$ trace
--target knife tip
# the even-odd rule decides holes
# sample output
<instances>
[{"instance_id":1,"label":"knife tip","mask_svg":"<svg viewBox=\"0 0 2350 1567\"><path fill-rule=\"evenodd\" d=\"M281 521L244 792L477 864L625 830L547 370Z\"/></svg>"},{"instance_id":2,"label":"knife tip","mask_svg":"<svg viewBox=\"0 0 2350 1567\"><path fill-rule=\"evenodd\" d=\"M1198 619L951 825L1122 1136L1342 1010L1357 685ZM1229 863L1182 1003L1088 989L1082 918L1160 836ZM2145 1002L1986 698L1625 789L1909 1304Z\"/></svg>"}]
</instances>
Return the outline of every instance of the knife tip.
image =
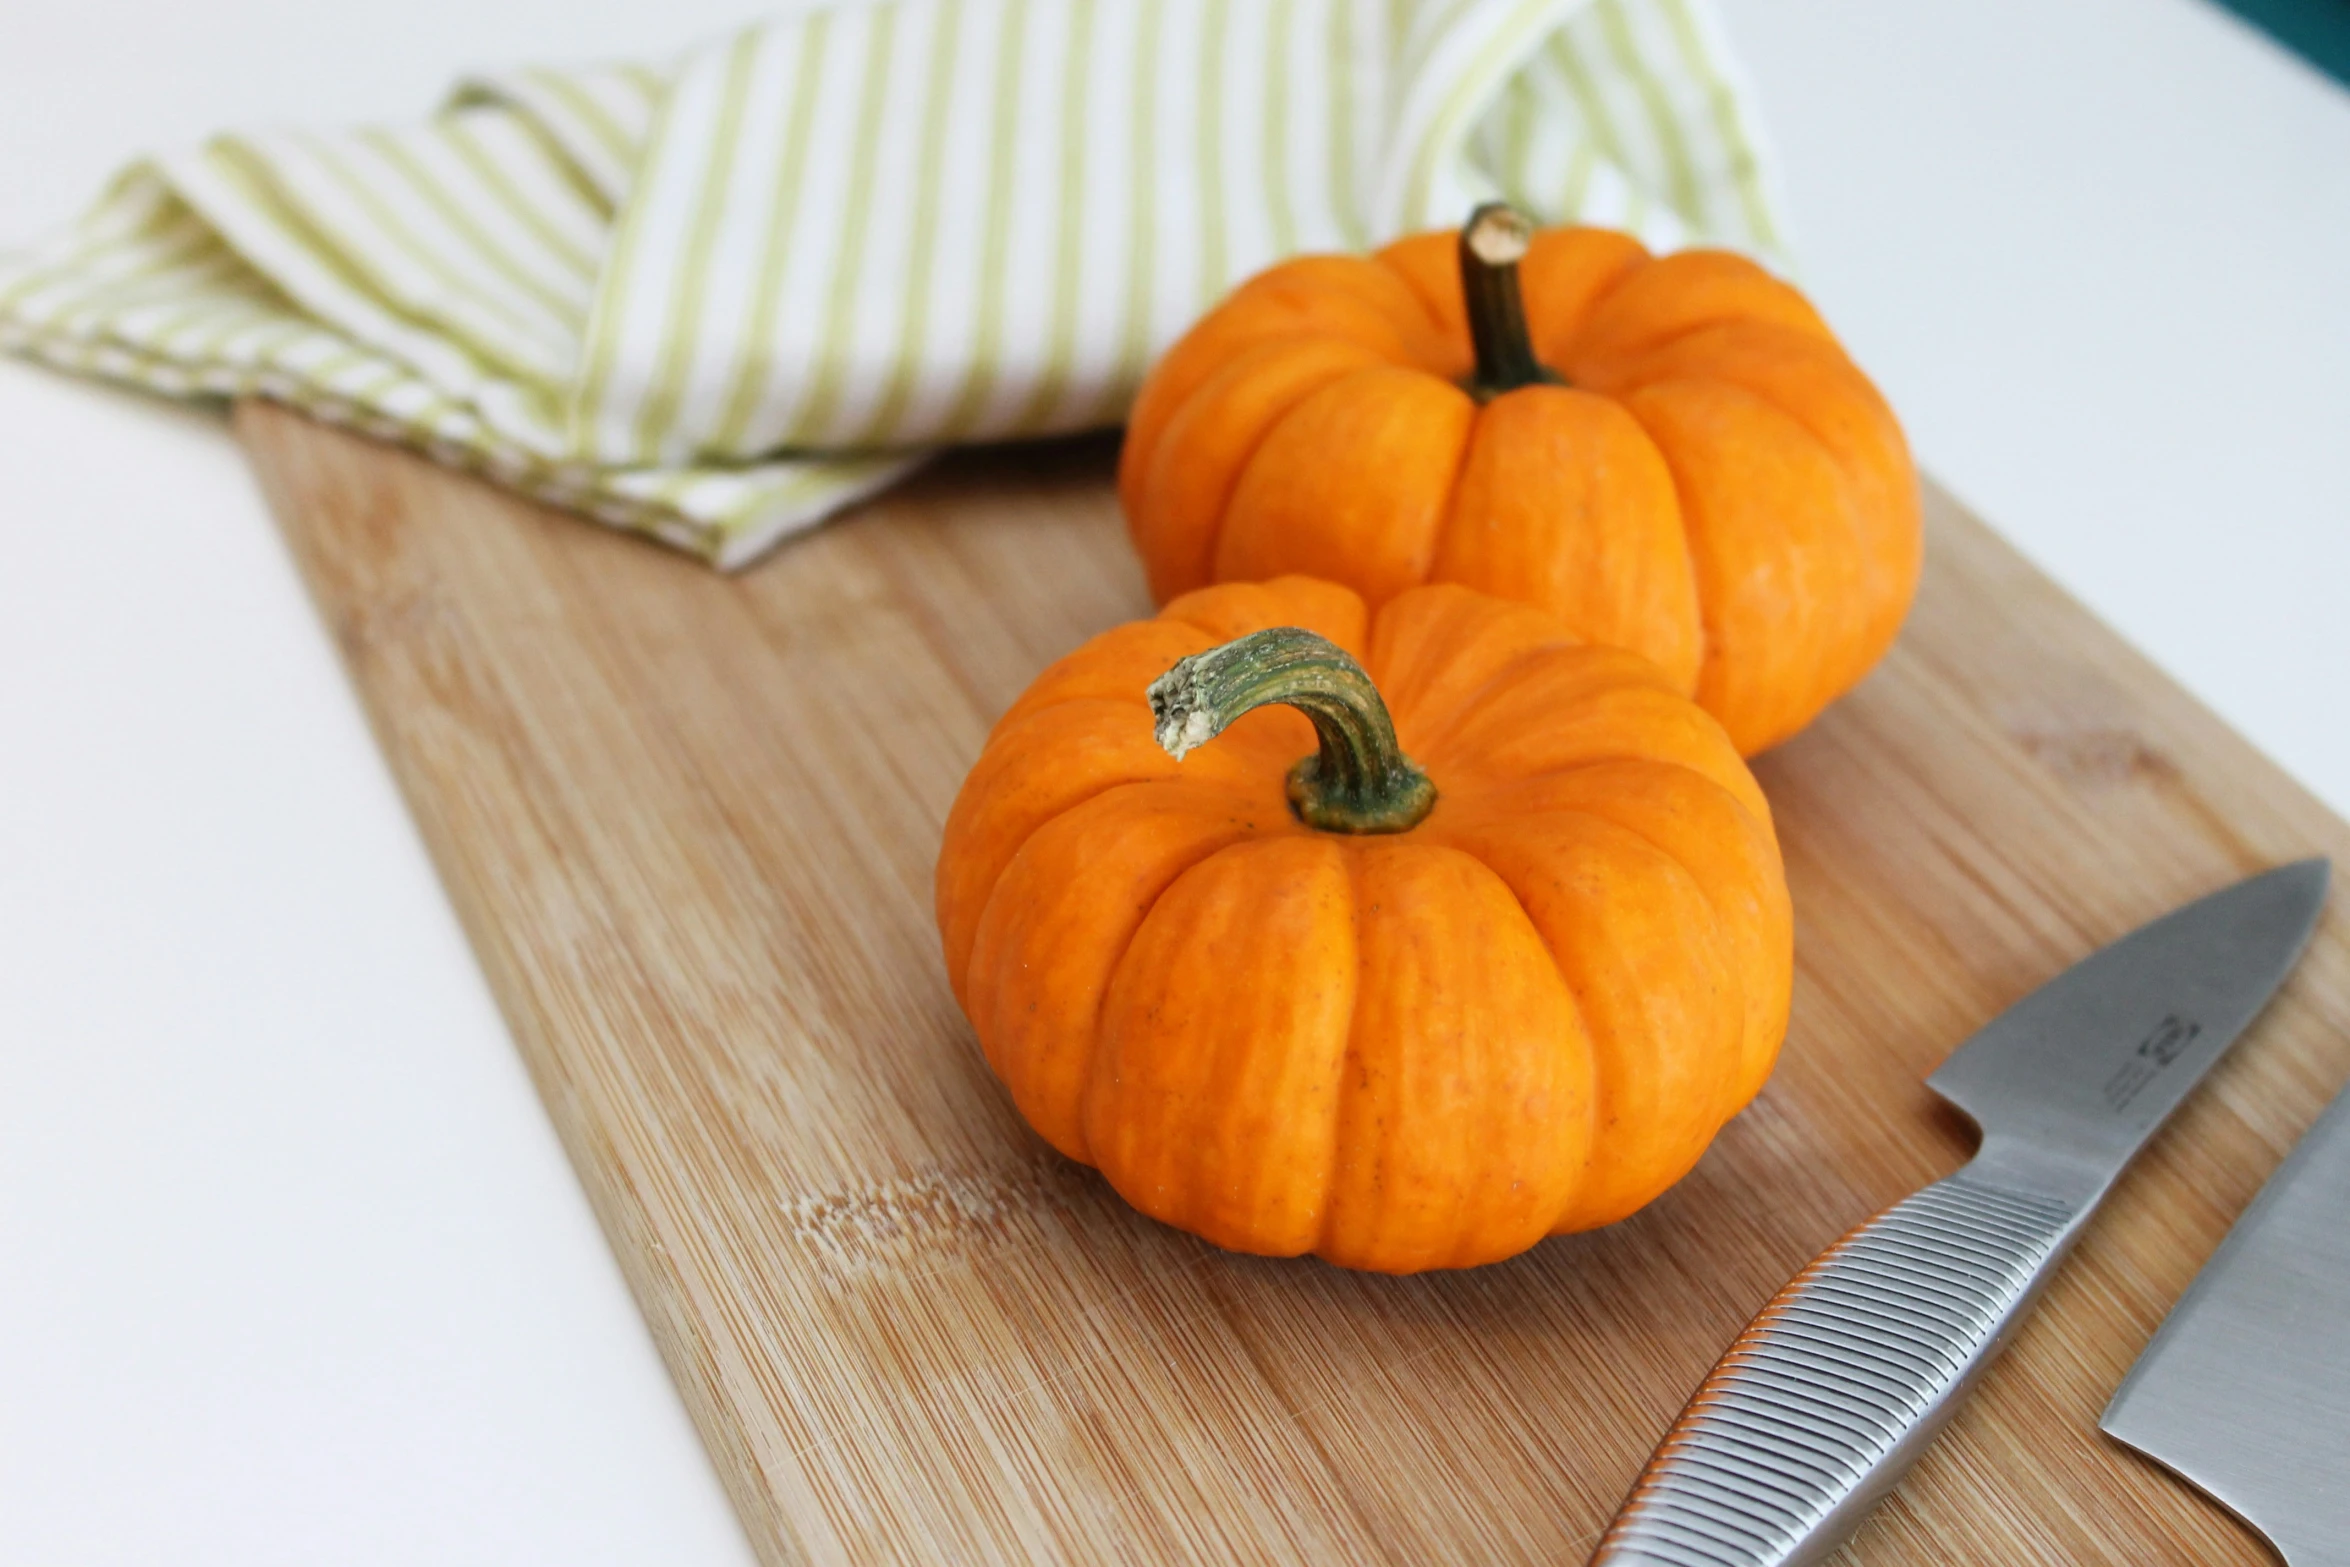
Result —
<instances>
[{"instance_id":1,"label":"knife tip","mask_svg":"<svg viewBox=\"0 0 2350 1567\"><path fill-rule=\"evenodd\" d=\"M2326 901L2331 875L2331 862L2327 856L2318 855L2288 863L2254 878L2254 882L2268 882L2291 894L2296 904L2306 907L2309 917L2313 920Z\"/></svg>"}]
</instances>

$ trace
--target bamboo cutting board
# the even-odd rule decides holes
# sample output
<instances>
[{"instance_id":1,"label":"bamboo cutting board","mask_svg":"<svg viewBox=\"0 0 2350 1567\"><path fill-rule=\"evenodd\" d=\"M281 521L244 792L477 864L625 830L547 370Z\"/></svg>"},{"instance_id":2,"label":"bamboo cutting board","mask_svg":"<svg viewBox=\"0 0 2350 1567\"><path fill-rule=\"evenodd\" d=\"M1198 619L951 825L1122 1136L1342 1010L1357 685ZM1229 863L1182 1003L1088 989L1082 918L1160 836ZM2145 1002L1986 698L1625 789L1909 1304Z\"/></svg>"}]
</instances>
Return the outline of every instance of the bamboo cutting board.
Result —
<instances>
[{"instance_id":1,"label":"bamboo cutting board","mask_svg":"<svg viewBox=\"0 0 2350 1567\"><path fill-rule=\"evenodd\" d=\"M944 813L991 720L1050 658L1147 605L1106 484L1112 448L1096 442L958 458L736 579L257 404L237 424L547 1104L758 1550L767 1562L1580 1562L1669 1419L1751 1312L1835 1235L1964 1159L1966 1130L1923 1090L1923 1074L1994 1012L2111 936L2242 873L2317 851L2350 868L2350 832L1942 495L1931 496L1927 585L1902 642L1869 683L1757 768L1777 812L1799 919L1791 1038L1773 1082L1684 1183L1634 1220L1471 1273L1392 1279L1222 1253L1142 1218L1023 1129L949 998L930 914L929 876ZM1848 1547L1859 1563L2256 1562L2264 1554L2227 1516L2093 1429L2105 1398L2233 1216L2350 1070L2350 924L2334 912L2290 988L2129 1174L2010 1351L1935 1450Z\"/></svg>"}]
</instances>

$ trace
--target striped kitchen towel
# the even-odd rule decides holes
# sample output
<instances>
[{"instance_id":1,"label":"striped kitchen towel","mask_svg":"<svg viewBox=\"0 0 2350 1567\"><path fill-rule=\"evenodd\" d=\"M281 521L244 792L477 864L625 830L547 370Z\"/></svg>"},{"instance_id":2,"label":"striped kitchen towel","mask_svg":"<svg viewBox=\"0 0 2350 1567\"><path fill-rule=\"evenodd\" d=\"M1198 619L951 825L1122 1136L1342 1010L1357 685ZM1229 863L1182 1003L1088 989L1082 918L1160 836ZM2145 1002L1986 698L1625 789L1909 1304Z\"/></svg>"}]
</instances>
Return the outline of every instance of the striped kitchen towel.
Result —
<instances>
[{"instance_id":1,"label":"striped kitchen towel","mask_svg":"<svg viewBox=\"0 0 2350 1567\"><path fill-rule=\"evenodd\" d=\"M1661 248L1701 240L1777 257L1781 241L1754 121L1704 0L886 0L804 12L744 29L661 67L522 71L467 80L433 120L385 129L233 135L134 165L68 233L0 263L0 346L172 395L263 395L404 443L544 498L736 566L953 443L1116 424L1154 356L1232 284L1286 253L1367 247L1505 196L1544 218L1617 224Z\"/></svg>"}]
</instances>

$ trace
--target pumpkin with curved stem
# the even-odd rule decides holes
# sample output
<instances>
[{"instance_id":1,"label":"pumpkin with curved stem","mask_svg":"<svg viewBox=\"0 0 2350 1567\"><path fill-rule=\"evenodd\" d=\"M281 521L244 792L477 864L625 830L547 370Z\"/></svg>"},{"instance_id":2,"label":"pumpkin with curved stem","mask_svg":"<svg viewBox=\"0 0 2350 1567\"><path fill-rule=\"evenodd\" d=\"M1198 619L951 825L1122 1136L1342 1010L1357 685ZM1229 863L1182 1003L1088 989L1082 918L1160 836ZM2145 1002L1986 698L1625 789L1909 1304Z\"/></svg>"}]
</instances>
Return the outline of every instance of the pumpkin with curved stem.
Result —
<instances>
[{"instance_id":1,"label":"pumpkin with curved stem","mask_svg":"<svg viewBox=\"0 0 2350 1567\"><path fill-rule=\"evenodd\" d=\"M998 723L953 806L937 869L937 909L949 975L988 1059L1026 1120L1063 1154L1096 1166L1136 1208L1229 1248L1394 1272L1479 1264L1632 1213L1680 1177L1765 1078L1785 1029L1793 955L1788 898L1765 799L1720 726L1639 656L1581 644L1548 614L1453 586L1411 589L1373 613L1347 588L1292 578L1207 588L1094 639L1046 671Z\"/></svg>"},{"instance_id":2,"label":"pumpkin with curved stem","mask_svg":"<svg viewBox=\"0 0 2350 1567\"><path fill-rule=\"evenodd\" d=\"M1490 205L1461 232L1414 235L1370 257L1309 256L1284 262L1243 285L1176 344L1152 371L1132 412L1118 479L1128 524L1160 602L1208 583L1303 572L1347 583L1376 603L1422 581L1454 582L1546 607L1586 639L1642 652L1719 719L1748 756L1791 735L1867 672L1890 644L1913 596L1922 553L1917 478L1900 428L1882 399L1799 293L1739 256L1701 249L1653 258L1628 236L1591 227L1536 231L1512 208Z\"/></svg>"}]
</instances>

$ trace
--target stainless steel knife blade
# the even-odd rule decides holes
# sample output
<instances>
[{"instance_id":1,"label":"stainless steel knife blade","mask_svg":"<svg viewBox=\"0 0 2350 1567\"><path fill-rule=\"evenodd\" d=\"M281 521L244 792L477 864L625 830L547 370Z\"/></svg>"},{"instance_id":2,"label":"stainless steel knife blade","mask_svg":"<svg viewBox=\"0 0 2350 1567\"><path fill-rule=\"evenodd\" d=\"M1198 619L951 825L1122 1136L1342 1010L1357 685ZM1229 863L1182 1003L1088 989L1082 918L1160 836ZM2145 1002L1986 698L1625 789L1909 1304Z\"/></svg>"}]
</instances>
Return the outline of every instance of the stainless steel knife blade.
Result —
<instances>
[{"instance_id":1,"label":"stainless steel knife blade","mask_svg":"<svg viewBox=\"0 0 2350 1567\"><path fill-rule=\"evenodd\" d=\"M2069 1161L2098 1188L2111 1180L2202 1077L2290 972L2323 905L2328 862L2311 859L2257 876L2159 919L2086 959L2011 1007L1950 1056L1926 1083L1971 1118L1984 1133L1986 1154L2002 1143Z\"/></svg>"},{"instance_id":2,"label":"stainless steel knife blade","mask_svg":"<svg viewBox=\"0 0 2350 1567\"><path fill-rule=\"evenodd\" d=\"M2182 1475L2262 1533L2291 1567L2350 1567L2350 1091L2343 1092L2277 1170L2223 1241L2122 1383L2099 1423L2105 1431Z\"/></svg>"},{"instance_id":3,"label":"stainless steel knife blade","mask_svg":"<svg viewBox=\"0 0 2350 1567\"><path fill-rule=\"evenodd\" d=\"M2324 901L2329 868L2322 858L2281 867L2205 897L2093 954L2011 1007L1946 1060L1927 1082L1981 1128L1983 1143L1971 1163L1849 1233L1772 1299L1718 1363L1643 1472L1593 1558L1595 1564L1655 1563L1673 1567L1770 1567L1819 1561L1832 1552L1919 1455L2008 1336L2122 1169L2282 983L2308 939Z\"/></svg>"}]
</instances>

